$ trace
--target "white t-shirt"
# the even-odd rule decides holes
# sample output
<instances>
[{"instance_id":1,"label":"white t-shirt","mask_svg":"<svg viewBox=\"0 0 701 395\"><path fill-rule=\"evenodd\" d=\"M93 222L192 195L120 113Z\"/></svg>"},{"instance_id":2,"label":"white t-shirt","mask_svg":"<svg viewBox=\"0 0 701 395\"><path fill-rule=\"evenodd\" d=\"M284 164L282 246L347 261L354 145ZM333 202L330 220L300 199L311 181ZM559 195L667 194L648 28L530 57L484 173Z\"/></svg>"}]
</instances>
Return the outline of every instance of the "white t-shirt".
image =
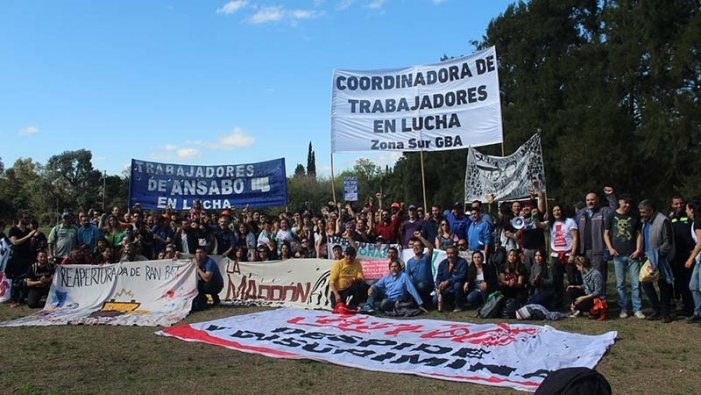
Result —
<instances>
[{"instance_id":1,"label":"white t-shirt","mask_svg":"<svg viewBox=\"0 0 701 395\"><path fill-rule=\"evenodd\" d=\"M554 221L550 227L550 243L551 251L556 252L570 252L572 249L573 240L571 230L578 229L576 222L571 218L567 218L563 221Z\"/></svg>"}]
</instances>

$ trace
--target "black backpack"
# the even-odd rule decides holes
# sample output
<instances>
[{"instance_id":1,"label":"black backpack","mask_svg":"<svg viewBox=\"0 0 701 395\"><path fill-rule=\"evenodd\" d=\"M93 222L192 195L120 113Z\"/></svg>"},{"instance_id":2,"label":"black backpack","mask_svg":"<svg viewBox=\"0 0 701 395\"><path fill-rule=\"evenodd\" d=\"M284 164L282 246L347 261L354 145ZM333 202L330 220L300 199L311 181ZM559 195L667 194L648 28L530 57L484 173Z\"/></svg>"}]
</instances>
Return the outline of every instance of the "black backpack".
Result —
<instances>
[{"instance_id":1,"label":"black backpack","mask_svg":"<svg viewBox=\"0 0 701 395\"><path fill-rule=\"evenodd\" d=\"M509 298L505 301L502 313L502 317L505 319L516 319L516 312L521 306L516 298Z\"/></svg>"},{"instance_id":2,"label":"black backpack","mask_svg":"<svg viewBox=\"0 0 701 395\"><path fill-rule=\"evenodd\" d=\"M573 367L560 369L552 372L548 375L535 392L535 395L611 395L611 386L604 376L594 370L583 367Z\"/></svg>"}]
</instances>

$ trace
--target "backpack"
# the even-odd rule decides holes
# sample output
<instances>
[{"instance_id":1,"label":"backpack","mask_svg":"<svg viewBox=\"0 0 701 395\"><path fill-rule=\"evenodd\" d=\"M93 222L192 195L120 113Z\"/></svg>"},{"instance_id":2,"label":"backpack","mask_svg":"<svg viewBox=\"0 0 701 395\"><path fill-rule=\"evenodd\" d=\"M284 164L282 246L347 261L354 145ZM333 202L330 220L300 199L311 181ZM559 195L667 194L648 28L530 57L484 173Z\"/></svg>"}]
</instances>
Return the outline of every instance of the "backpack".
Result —
<instances>
[{"instance_id":1,"label":"backpack","mask_svg":"<svg viewBox=\"0 0 701 395\"><path fill-rule=\"evenodd\" d=\"M487 299L482 306L478 311L478 317L485 318L494 318L498 317L502 310L505 300L505 298L500 291L496 291L489 294Z\"/></svg>"},{"instance_id":2,"label":"backpack","mask_svg":"<svg viewBox=\"0 0 701 395\"><path fill-rule=\"evenodd\" d=\"M516 298L509 298L505 301L501 316L505 319L516 319L516 311L521 307L520 304Z\"/></svg>"},{"instance_id":3,"label":"backpack","mask_svg":"<svg viewBox=\"0 0 701 395\"><path fill-rule=\"evenodd\" d=\"M565 368L550 372L535 392L535 395L553 395L557 394L566 395L606 395L611 394L611 386L604 376L594 370L583 367L575 367L571 368Z\"/></svg>"}]
</instances>

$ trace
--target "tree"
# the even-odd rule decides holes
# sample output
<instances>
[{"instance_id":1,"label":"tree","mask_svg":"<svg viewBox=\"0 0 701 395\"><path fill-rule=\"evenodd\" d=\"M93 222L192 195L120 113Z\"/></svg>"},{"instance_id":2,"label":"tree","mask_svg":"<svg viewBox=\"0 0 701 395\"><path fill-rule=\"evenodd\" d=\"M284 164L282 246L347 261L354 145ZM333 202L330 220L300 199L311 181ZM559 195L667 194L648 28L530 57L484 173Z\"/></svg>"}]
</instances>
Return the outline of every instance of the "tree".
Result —
<instances>
[{"instance_id":1,"label":"tree","mask_svg":"<svg viewBox=\"0 0 701 395\"><path fill-rule=\"evenodd\" d=\"M303 165L298 163L294 171L294 176L295 178L300 177L304 177L305 175L305 169Z\"/></svg>"},{"instance_id":2,"label":"tree","mask_svg":"<svg viewBox=\"0 0 701 395\"><path fill-rule=\"evenodd\" d=\"M314 178L316 177L315 153L312 149L312 145L311 141L310 141L308 149L307 164L307 176Z\"/></svg>"},{"instance_id":3,"label":"tree","mask_svg":"<svg viewBox=\"0 0 701 395\"><path fill-rule=\"evenodd\" d=\"M61 154L53 156L48 160L43 177L50 193L58 200L62 208L71 208L79 210L87 210L95 206L100 192L101 182L101 173L93 168L91 161L92 155L90 151L82 149L75 151L66 151Z\"/></svg>"}]
</instances>

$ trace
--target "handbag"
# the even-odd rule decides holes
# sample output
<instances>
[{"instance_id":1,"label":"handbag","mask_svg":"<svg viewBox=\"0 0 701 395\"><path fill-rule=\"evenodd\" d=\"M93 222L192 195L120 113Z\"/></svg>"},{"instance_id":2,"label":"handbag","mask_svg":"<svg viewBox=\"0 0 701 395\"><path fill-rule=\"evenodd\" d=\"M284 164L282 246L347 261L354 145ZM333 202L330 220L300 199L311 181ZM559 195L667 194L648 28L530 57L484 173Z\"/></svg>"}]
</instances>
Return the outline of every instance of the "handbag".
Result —
<instances>
[{"instance_id":1,"label":"handbag","mask_svg":"<svg viewBox=\"0 0 701 395\"><path fill-rule=\"evenodd\" d=\"M648 258L641 267L639 274L639 282L656 282L659 278L659 271L653 269L652 264Z\"/></svg>"},{"instance_id":2,"label":"handbag","mask_svg":"<svg viewBox=\"0 0 701 395\"><path fill-rule=\"evenodd\" d=\"M505 298L500 291L495 291L490 294L478 312L478 317L485 318L495 318L501 314L503 305L505 301Z\"/></svg>"}]
</instances>

